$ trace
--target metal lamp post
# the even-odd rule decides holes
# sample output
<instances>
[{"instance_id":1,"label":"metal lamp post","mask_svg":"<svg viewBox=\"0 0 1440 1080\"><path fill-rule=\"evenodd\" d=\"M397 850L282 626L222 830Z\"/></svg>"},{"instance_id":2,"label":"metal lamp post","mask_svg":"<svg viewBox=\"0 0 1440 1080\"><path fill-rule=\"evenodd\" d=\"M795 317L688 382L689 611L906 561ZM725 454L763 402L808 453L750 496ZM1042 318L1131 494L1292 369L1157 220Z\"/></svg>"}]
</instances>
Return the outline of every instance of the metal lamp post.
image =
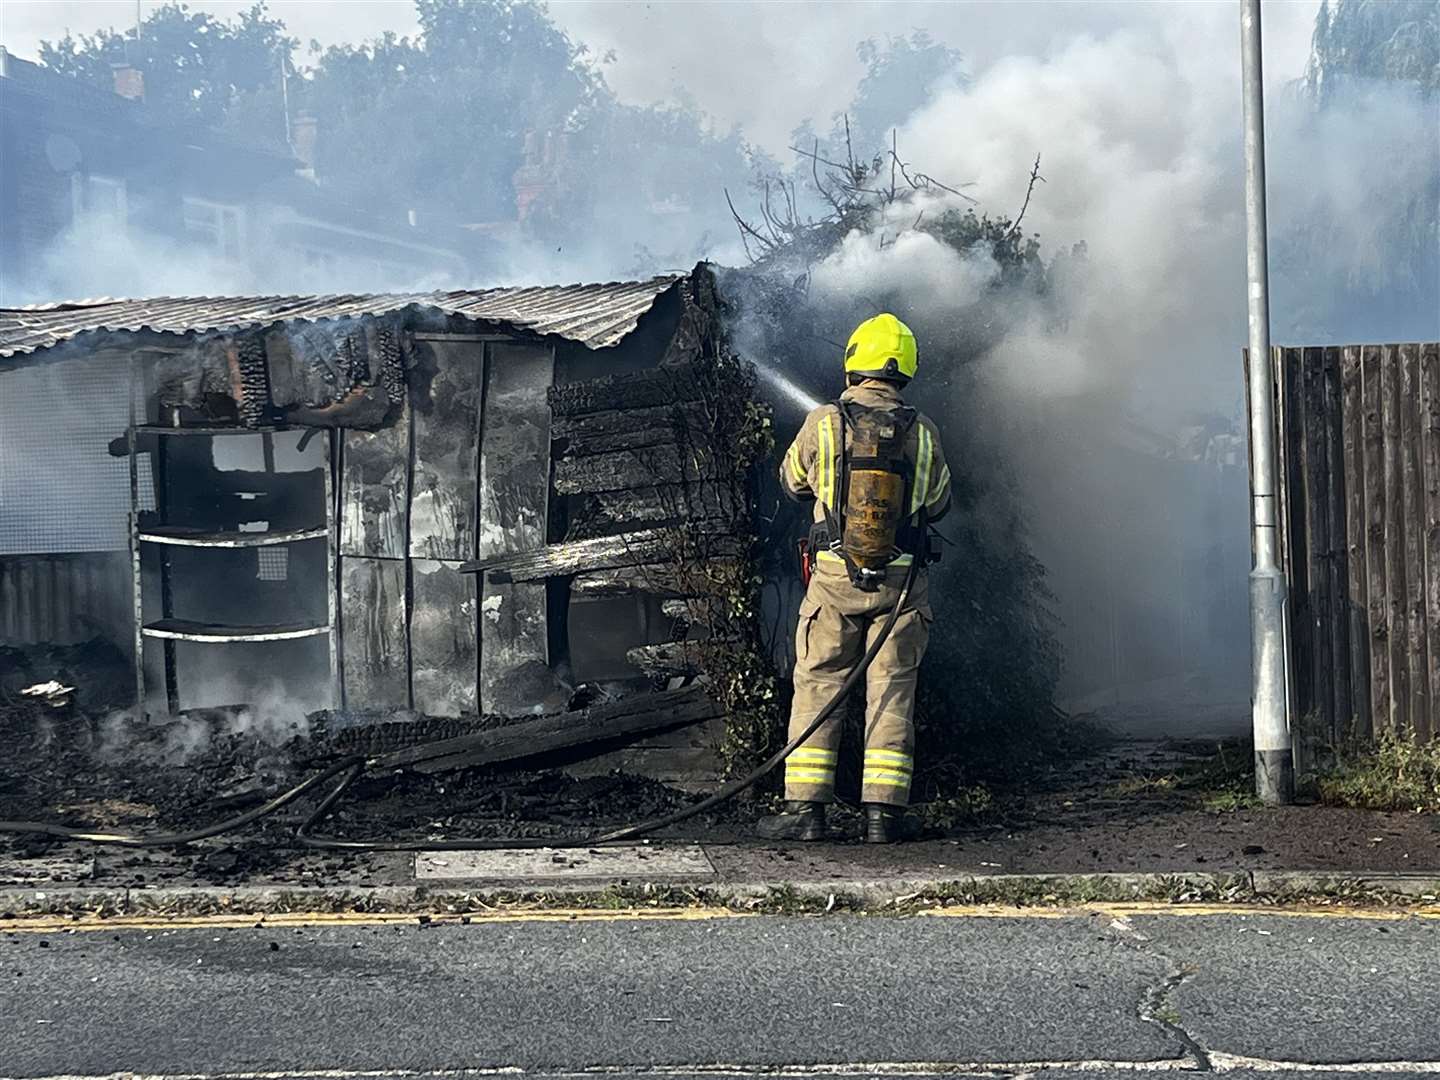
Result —
<instances>
[{"instance_id":1,"label":"metal lamp post","mask_svg":"<svg viewBox=\"0 0 1440 1080\"><path fill-rule=\"evenodd\" d=\"M1293 798L1294 773L1291 736L1287 717L1286 606L1287 581L1278 563L1276 460L1273 414L1274 404L1270 354L1264 132L1260 0L1241 0L1249 346L1249 394L1251 455L1252 525L1254 561L1250 577L1252 632L1252 718L1257 796L1268 805L1288 804Z\"/></svg>"}]
</instances>

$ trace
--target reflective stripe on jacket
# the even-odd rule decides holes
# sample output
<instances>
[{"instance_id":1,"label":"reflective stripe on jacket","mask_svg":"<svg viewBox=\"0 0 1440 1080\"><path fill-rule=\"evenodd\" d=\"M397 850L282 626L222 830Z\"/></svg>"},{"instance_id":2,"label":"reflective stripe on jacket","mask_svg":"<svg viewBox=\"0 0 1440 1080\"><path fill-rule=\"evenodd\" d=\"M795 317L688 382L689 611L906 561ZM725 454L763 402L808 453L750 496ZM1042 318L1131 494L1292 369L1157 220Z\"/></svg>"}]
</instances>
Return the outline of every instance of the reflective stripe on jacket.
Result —
<instances>
[{"instance_id":1,"label":"reflective stripe on jacket","mask_svg":"<svg viewBox=\"0 0 1440 1080\"><path fill-rule=\"evenodd\" d=\"M825 508L841 510L845 492L841 491L839 440L841 425L838 407L830 402L811 411L780 464L780 480L786 492L796 499L815 498L814 521L825 521ZM939 520L949 508L951 497L950 471L943 453L938 428L922 413L911 429L904 452L912 468L910 504L911 522L923 507L931 521ZM840 400L871 408L896 407L904 403L896 386L880 380L867 380L844 391Z\"/></svg>"}]
</instances>

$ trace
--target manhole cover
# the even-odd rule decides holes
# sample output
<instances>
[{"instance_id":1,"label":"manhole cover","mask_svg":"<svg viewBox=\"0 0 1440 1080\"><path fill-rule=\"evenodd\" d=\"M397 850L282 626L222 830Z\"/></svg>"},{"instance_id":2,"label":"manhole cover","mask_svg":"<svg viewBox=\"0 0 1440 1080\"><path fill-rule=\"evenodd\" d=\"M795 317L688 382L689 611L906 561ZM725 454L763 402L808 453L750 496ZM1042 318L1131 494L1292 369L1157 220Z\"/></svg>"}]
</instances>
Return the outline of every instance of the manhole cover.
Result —
<instances>
[{"instance_id":1,"label":"manhole cover","mask_svg":"<svg viewBox=\"0 0 1440 1080\"><path fill-rule=\"evenodd\" d=\"M415 875L418 880L460 879L471 880L545 882L551 881L676 880L713 879L716 871L705 853L697 844L678 847L611 847L588 849L546 849L461 852L421 852L416 855Z\"/></svg>"}]
</instances>

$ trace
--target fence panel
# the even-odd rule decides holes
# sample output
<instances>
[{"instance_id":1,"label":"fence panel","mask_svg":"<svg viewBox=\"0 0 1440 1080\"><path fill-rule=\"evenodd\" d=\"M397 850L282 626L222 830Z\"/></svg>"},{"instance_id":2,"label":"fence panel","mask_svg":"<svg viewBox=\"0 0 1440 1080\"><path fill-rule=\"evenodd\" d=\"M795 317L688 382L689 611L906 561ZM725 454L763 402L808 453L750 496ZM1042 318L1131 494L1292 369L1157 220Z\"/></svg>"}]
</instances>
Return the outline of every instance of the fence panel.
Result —
<instances>
[{"instance_id":1,"label":"fence panel","mask_svg":"<svg viewBox=\"0 0 1440 1080\"><path fill-rule=\"evenodd\" d=\"M1345 719L1345 735L1353 739L1369 735L1370 686L1367 597L1366 492L1365 488L1361 353L1359 347L1349 346L1341 349L1341 393L1340 414L1336 419L1342 437L1345 517L1345 549L1347 557L1346 615L1348 623L1351 708Z\"/></svg>"},{"instance_id":2,"label":"fence panel","mask_svg":"<svg viewBox=\"0 0 1440 1080\"><path fill-rule=\"evenodd\" d=\"M1275 380L1281 561L1289 580L1291 716L1301 771L1313 765L1317 754L1348 739L1390 734L1419 742L1436 737L1440 707L1440 343L1275 349L1271 358Z\"/></svg>"}]
</instances>

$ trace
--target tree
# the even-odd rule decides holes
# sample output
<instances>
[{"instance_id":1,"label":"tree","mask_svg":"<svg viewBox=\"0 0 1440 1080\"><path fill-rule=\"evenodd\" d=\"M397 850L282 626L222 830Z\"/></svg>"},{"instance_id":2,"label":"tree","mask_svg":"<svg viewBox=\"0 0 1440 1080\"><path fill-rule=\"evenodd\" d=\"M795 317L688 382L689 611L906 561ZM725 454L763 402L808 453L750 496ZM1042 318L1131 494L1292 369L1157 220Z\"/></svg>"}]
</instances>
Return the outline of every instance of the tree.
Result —
<instances>
[{"instance_id":1,"label":"tree","mask_svg":"<svg viewBox=\"0 0 1440 1080\"><path fill-rule=\"evenodd\" d=\"M1306 74L1307 87L1322 103L1332 95L1345 77L1412 83L1431 93L1440 88L1440 6L1432 0L1337 0L1332 8L1330 0L1322 0L1312 38L1312 50Z\"/></svg>"},{"instance_id":2,"label":"tree","mask_svg":"<svg viewBox=\"0 0 1440 1080\"><path fill-rule=\"evenodd\" d=\"M603 78L584 50L552 22L542 5L522 0L416 0L421 32L415 40L386 36L360 46L335 46L321 53L304 89L304 105L317 115L320 125L319 172L323 179L357 199L391 210L421 206L466 223L514 217L513 175L521 165L526 136L560 131L577 122L606 94Z\"/></svg>"},{"instance_id":3,"label":"tree","mask_svg":"<svg viewBox=\"0 0 1440 1080\"><path fill-rule=\"evenodd\" d=\"M775 164L746 142L739 130L717 130L692 102L683 98L675 104L638 106L624 104L604 94L566 134L553 169L551 186L538 200L529 221L532 234L547 245L566 244L573 250L588 237L613 244L616 236L632 240L636 258L626 272L649 273L658 268L686 267L710 254L719 237L728 235L729 220L719 196L727 187L745 183L758 164Z\"/></svg>"},{"instance_id":4,"label":"tree","mask_svg":"<svg viewBox=\"0 0 1440 1080\"><path fill-rule=\"evenodd\" d=\"M909 37L887 37L883 44L872 38L860 42L856 48L857 57L866 68L847 113L854 143L860 146L883 146L888 140L889 133L931 100L938 85L947 78L961 87L967 83L961 53L935 40L924 30L914 30ZM838 123L834 135L840 135Z\"/></svg>"},{"instance_id":5,"label":"tree","mask_svg":"<svg viewBox=\"0 0 1440 1080\"><path fill-rule=\"evenodd\" d=\"M297 42L286 35L283 22L270 16L263 1L240 13L233 22L190 10L185 4L172 2L153 9L140 25L139 33L104 30L77 39L68 33L57 42L41 43L40 59L48 68L109 88L113 82L113 65L126 63L138 69L144 76L146 103L152 111L172 123L222 127L237 100L263 90L277 91L283 64L289 65ZM284 121L277 92L272 108L254 120L259 130L249 133L268 142L283 141Z\"/></svg>"},{"instance_id":6,"label":"tree","mask_svg":"<svg viewBox=\"0 0 1440 1080\"><path fill-rule=\"evenodd\" d=\"M1287 314L1289 335L1306 340L1429 340L1440 330L1434 298L1440 294L1440 142L1434 135L1440 127L1440 6L1429 0L1325 0L1317 15L1303 93L1295 104L1295 123L1277 130L1277 162L1302 157L1306 170L1275 203L1271 256L1276 269L1277 311Z\"/></svg>"}]
</instances>

